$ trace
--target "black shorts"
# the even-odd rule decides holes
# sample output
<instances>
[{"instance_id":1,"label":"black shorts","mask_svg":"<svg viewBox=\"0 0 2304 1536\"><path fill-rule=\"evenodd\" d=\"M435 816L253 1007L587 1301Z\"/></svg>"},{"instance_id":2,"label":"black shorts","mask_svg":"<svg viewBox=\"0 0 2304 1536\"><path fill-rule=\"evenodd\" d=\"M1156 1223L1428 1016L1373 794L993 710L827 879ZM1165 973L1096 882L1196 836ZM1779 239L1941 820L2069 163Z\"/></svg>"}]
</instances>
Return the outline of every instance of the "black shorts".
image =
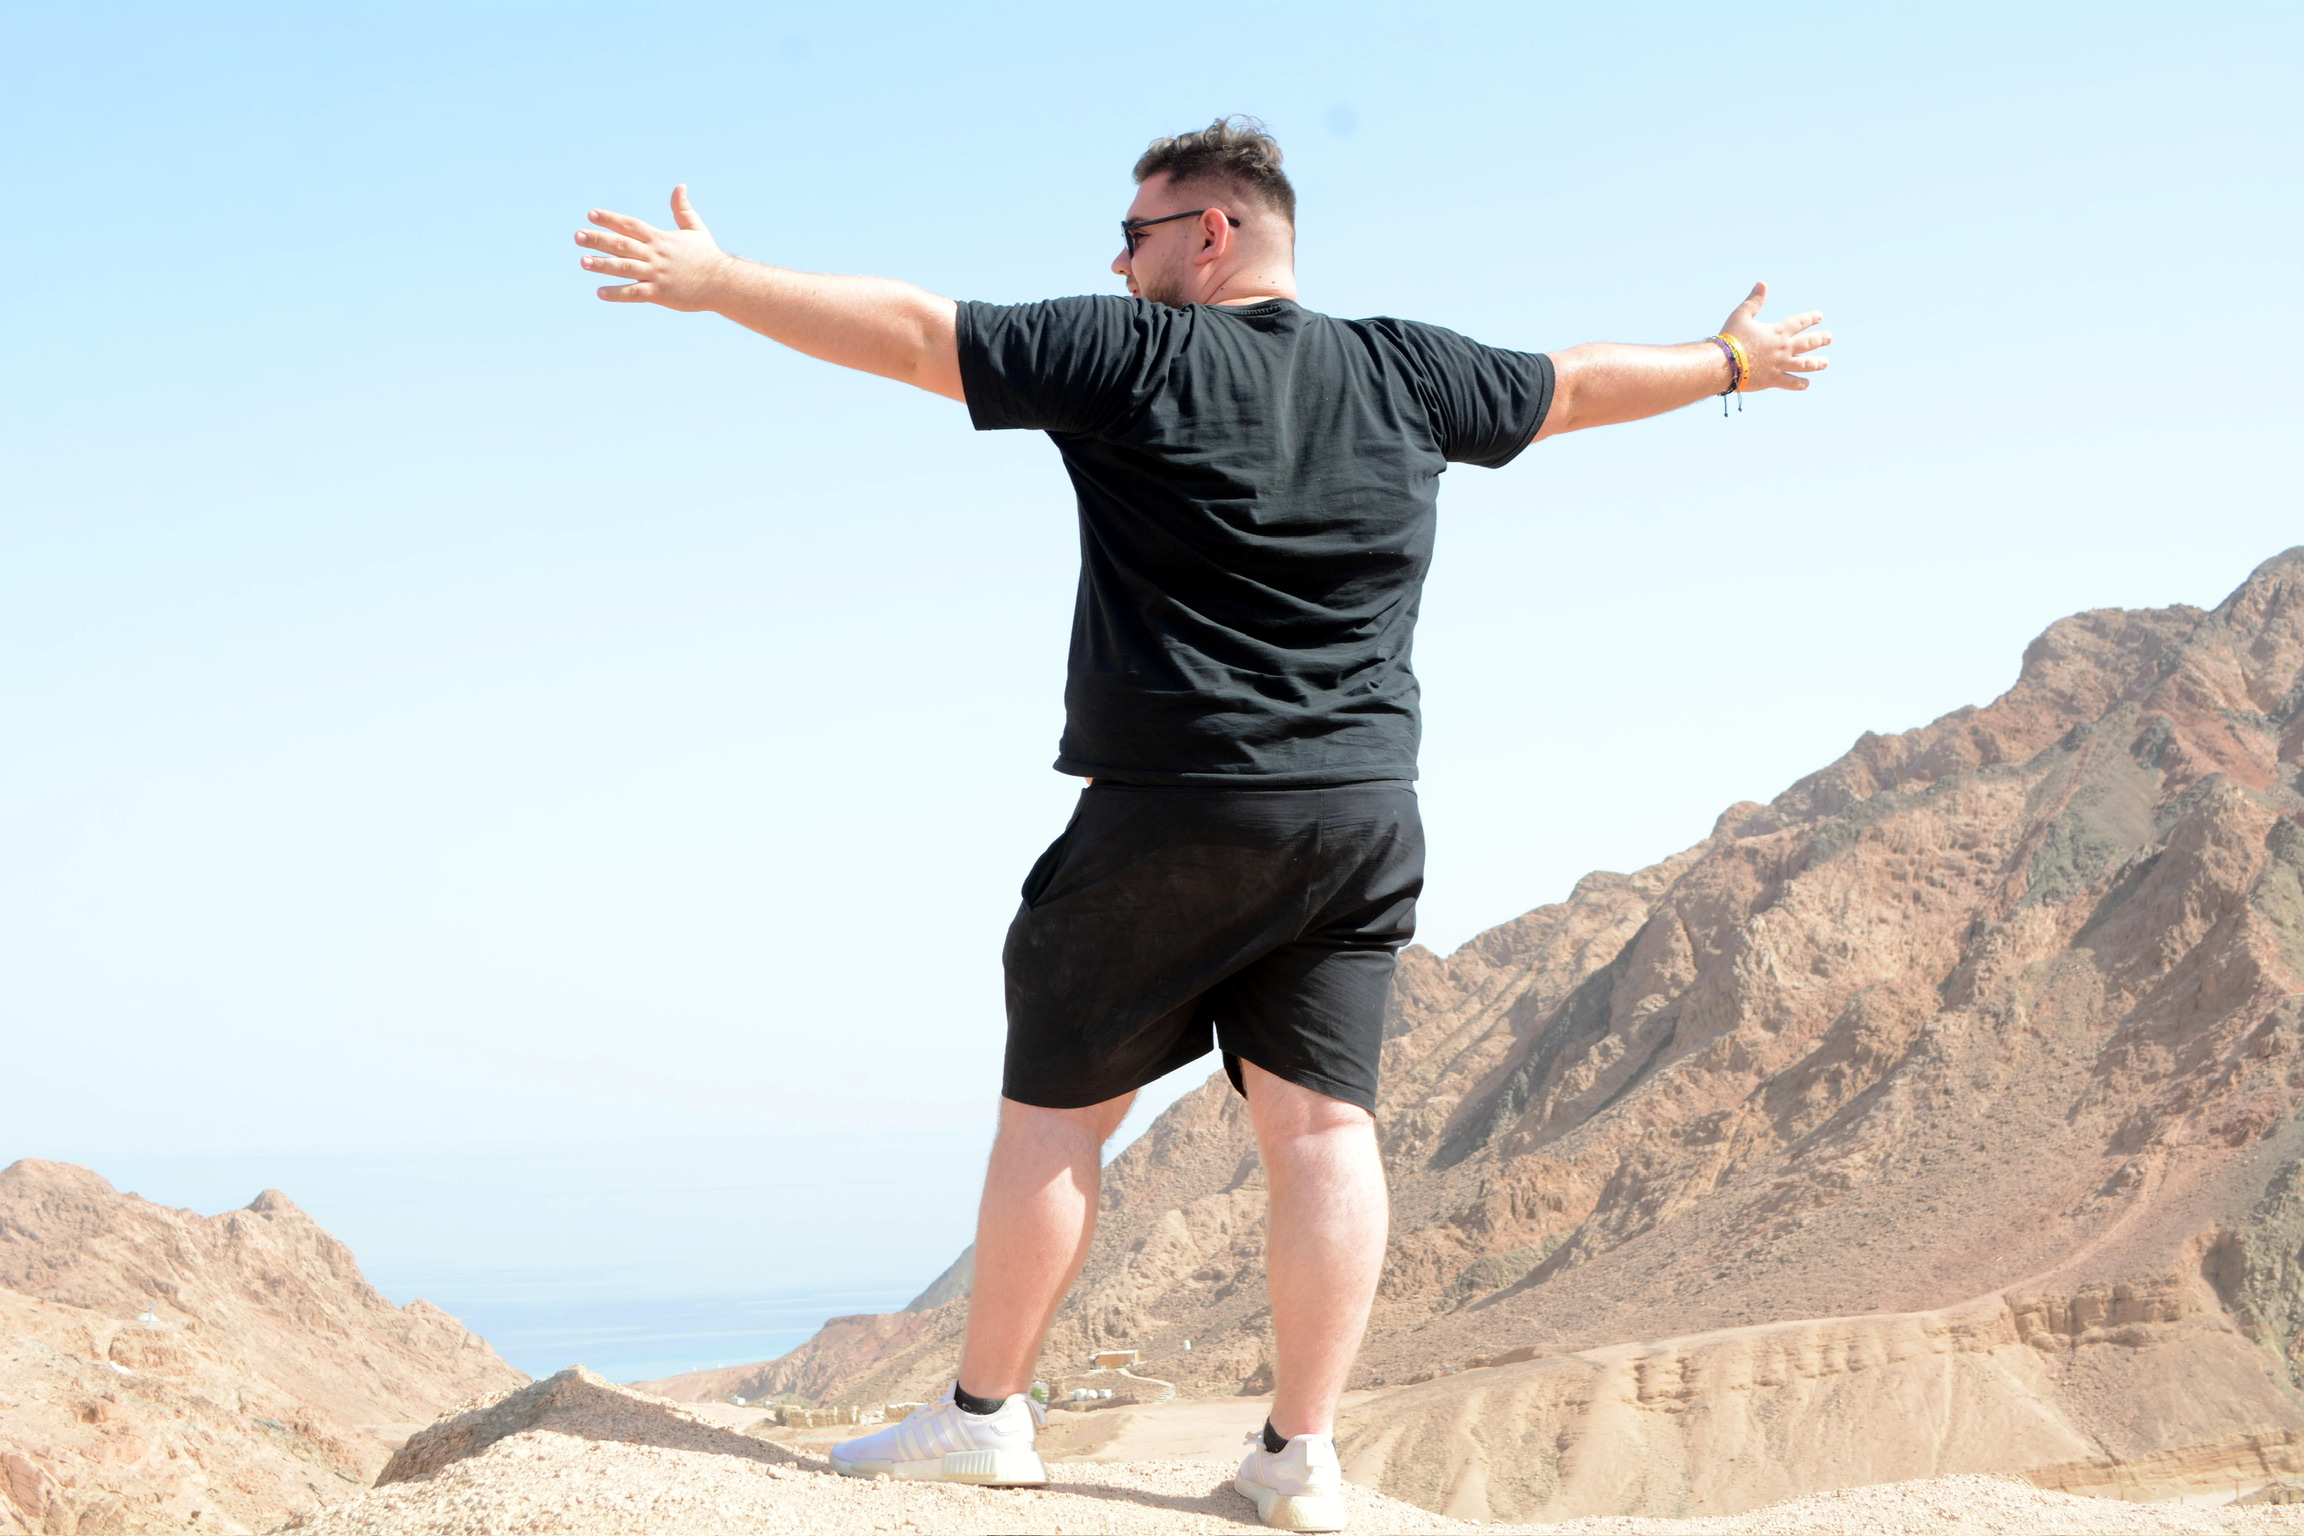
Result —
<instances>
[{"instance_id":1,"label":"black shorts","mask_svg":"<svg viewBox=\"0 0 2304 1536\"><path fill-rule=\"evenodd\" d=\"M1414 789L1405 780L1275 789L1136 786L1102 781L1083 790L1071 823L1032 867L1004 951L1008 1021L1003 1096L1037 1106L1075 1109L1121 1096L1208 1052L1217 1045L1236 1089L1241 1058L1291 1082L1373 1111L1383 1027L1396 951L1411 938L1423 871L1423 836Z\"/></svg>"}]
</instances>

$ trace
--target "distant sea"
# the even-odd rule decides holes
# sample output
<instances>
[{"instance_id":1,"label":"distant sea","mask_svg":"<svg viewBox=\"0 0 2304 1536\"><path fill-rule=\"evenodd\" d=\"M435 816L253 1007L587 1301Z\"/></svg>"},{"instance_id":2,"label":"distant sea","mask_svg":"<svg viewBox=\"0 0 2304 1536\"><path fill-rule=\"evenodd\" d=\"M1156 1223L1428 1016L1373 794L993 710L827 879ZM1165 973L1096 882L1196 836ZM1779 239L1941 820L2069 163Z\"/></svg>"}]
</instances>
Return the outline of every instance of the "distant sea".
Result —
<instances>
[{"instance_id":1,"label":"distant sea","mask_svg":"<svg viewBox=\"0 0 2304 1536\"><path fill-rule=\"evenodd\" d=\"M613 1380L633 1381L770 1358L792 1349L834 1315L898 1309L927 1287L971 1240L992 1116L979 1125L825 1126L774 1134L378 1149L112 1152L99 1147L5 1148L0 1163L25 1154L85 1164L122 1190L212 1216L277 1187L351 1248L369 1281L397 1304L424 1297L457 1317L519 1369L539 1377L580 1361ZM1209 1075L1202 1063L1150 1088L1108 1149L1116 1154L1165 1105Z\"/></svg>"}]
</instances>

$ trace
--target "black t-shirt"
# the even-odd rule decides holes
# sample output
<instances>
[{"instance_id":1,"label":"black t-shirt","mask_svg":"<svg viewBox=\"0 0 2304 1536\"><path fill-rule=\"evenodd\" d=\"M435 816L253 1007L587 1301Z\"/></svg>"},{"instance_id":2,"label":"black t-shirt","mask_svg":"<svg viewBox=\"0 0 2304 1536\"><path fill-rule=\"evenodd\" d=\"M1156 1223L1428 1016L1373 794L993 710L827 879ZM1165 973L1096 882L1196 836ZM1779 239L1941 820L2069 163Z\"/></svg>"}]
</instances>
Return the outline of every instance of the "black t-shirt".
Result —
<instances>
[{"instance_id":1,"label":"black t-shirt","mask_svg":"<svg viewBox=\"0 0 2304 1536\"><path fill-rule=\"evenodd\" d=\"M1433 546L1437 479L1450 461L1501 468L1533 440L1551 402L1554 372L1547 356L1488 348L1440 327L1386 318L1340 321L1286 301L1179 308L1114 295L1005 306L962 302L958 315L959 366L974 426L1048 431L1077 489L1083 550L1058 771L1147 783L1298 785L1414 777L1419 727L1410 642Z\"/></svg>"}]
</instances>

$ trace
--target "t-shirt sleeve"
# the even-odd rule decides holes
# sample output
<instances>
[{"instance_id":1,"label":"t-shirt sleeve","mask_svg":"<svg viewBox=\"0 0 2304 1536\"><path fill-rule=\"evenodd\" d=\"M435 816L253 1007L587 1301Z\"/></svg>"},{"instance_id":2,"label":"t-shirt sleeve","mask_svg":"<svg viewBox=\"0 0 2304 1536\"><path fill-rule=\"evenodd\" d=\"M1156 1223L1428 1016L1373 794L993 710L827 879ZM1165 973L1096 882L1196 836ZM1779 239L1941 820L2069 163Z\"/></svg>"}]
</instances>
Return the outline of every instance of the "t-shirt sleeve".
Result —
<instances>
[{"instance_id":1,"label":"t-shirt sleeve","mask_svg":"<svg viewBox=\"0 0 2304 1536\"><path fill-rule=\"evenodd\" d=\"M1555 376L1551 359L1546 355L1490 347L1440 327L1402 322L1399 334L1406 349L1420 360L1444 459L1484 467L1501 468L1532 443L1552 403Z\"/></svg>"},{"instance_id":2,"label":"t-shirt sleeve","mask_svg":"<svg viewBox=\"0 0 2304 1536\"><path fill-rule=\"evenodd\" d=\"M1016 429L1088 434L1109 423L1126 407L1151 345L1153 328L1141 301L1115 296L1081 296L1010 306L963 301L958 308L957 338L962 385L973 425L979 430Z\"/></svg>"}]
</instances>

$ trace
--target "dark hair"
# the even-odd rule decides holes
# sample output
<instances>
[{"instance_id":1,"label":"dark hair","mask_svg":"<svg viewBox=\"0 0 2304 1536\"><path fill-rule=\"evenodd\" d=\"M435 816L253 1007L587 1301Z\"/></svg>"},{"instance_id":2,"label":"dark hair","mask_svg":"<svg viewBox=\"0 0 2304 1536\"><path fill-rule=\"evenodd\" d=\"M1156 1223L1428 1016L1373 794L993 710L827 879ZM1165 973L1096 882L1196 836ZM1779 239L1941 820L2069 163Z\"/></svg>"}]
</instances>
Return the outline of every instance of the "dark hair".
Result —
<instances>
[{"instance_id":1,"label":"dark hair","mask_svg":"<svg viewBox=\"0 0 2304 1536\"><path fill-rule=\"evenodd\" d=\"M1208 181L1220 182L1280 213L1294 227L1295 193L1281 167L1283 151L1257 118L1237 114L1216 119L1206 129L1154 140L1134 166L1134 179L1138 184L1157 174L1166 173L1174 184Z\"/></svg>"}]
</instances>

